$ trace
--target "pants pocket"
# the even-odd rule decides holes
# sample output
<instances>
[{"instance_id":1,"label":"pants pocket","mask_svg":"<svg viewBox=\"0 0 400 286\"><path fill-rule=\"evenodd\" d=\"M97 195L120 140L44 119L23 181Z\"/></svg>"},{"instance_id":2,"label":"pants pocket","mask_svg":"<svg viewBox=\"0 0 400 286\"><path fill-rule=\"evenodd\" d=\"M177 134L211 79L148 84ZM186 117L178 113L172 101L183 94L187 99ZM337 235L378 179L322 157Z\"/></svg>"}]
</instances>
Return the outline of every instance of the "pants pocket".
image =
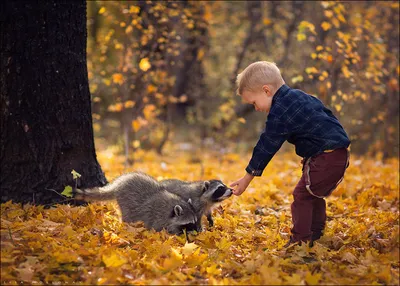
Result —
<instances>
[{"instance_id":1,"label":"pants pocket","mask_svg":"<svg viewBox=\"0 0 400 286\"><path fill-rule=\"evenodd\" d=\"M332 152L307 160L304 167L306 186L306 188L310 194L314 196L319 198L323 198L329 196L332 192L343 179L344 174L346 169L348 165L348 154L346 153L344 158L343 156L337 157L332 156L334 152Z\"/></svg>"}]
</instances>

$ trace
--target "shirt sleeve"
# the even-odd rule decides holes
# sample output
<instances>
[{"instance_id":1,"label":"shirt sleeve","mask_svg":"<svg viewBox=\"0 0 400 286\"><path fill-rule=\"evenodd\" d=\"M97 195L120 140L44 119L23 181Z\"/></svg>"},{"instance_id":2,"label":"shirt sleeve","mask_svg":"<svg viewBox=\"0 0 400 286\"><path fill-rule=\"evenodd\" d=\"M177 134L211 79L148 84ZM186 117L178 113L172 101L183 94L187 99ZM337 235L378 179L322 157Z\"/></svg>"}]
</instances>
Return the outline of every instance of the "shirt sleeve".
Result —
<instances>
[{"instance_id":1,"label":"shirt sleeve","mask_svg":"<svg viewBox=\"0 0 400 286\"><path fill-rule=\"evenodd\" d=\"M253 150L252 158L246 168L246 172L254 176L261 176L265 168L269 162L287 139L288 137L288 133L285 126L281 123L277 121L267 122L266 127Z\"/></svg>"}]
</instances>

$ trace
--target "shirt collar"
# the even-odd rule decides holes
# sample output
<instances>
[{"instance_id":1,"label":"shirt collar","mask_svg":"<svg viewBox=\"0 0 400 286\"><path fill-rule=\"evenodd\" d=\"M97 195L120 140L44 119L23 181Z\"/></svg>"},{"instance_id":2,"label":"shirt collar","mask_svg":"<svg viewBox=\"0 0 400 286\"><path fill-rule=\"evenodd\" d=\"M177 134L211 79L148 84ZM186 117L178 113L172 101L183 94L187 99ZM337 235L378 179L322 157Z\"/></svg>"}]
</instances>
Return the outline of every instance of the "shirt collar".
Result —
<instances>
[{"instance_id":1,"label":"shirt collar","mask_svg":"<svg viewBox=\"0 0 400 286\"><path fill-rule=\"evenodd\" d=\"M278 99L278 98L285 94L291 89L288 85L284 84L276 91L276 92L273 97L272 102L272 106Z\"/></svg>"}]
</instances>

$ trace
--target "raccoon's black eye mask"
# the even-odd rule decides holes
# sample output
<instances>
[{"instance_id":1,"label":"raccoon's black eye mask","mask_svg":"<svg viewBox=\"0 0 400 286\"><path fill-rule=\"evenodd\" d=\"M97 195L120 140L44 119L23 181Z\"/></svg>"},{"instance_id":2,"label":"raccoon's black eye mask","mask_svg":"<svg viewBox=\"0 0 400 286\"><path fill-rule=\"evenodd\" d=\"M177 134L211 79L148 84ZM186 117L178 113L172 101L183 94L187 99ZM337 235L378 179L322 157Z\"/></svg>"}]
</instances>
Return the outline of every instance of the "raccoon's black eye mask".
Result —
<instances>
[{"instance_id":1,"label":"raccoon's black eye mask","mask_svg":"<svg viewBox=\"0 0 400 286\"><path fill-rule=\"evenodd\" d=\"M223 186L219 186L221 187L218 187L216 191L213 193L212 197L213 199L217 199L223 196L225 193L227 189L227 188Z\"/></svg>"}]
</instances>

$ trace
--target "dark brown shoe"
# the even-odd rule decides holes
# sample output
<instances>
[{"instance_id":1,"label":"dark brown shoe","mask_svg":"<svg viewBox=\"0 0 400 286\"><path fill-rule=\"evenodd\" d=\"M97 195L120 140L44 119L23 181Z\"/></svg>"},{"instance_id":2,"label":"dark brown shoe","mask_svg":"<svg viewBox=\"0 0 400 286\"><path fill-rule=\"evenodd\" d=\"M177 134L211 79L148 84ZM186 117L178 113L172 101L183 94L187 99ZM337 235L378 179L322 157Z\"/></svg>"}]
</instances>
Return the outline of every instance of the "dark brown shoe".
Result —
<instances>
[{"instance_id":1,"label":"dark brown shoe","mask_svg":"<svg viewBox=\"0 0 400 286\"><path fill-rule=\"evenodd\" d=\"M301 245L301 241L299 241L297 242L293 240L292 236L291 235L289 241L282 247L286 248L290 247L290 246L295 244L300 245Z\"/></svg>"},{"instance_id":2,"label":"dark brown shoe","mask_svg":"<svg viewBox=\"0 0 400 286\"><path fill-rule=\"evenodd\" d=\"M318 240L322 237L323 233L322 232L320 233L315 234L313 233L310 243L309 244L310 248L311 247L315 244L313 243Z\"/></svg>"}]
</instances>

